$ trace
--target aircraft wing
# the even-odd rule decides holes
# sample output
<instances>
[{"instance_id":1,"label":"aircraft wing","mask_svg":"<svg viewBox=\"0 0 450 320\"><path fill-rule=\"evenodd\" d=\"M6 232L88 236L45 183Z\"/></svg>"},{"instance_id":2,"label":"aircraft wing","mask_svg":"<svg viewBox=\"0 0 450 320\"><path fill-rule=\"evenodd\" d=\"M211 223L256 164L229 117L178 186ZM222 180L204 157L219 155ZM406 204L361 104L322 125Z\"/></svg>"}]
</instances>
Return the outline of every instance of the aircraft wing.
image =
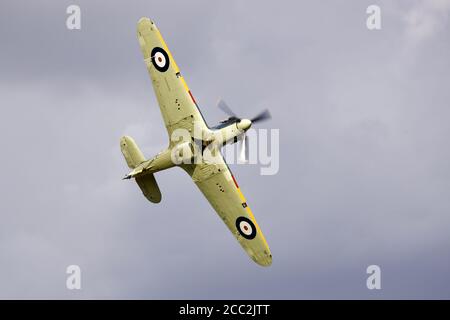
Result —
<instances>
[{"instance_id":1,"label":"aircraft wing","mask_svg":"<svg viewBox=\"0 0 450 320\"><path fill-rule=\"evenodd\" d=\"M197 106L196 102L166 44L154 22L147 18L141 18L138 23L137 34L141 50L144 56L144 60L147 67L163 118L166 127L170 136L175 129L184 128L188 130L193 128L195 122L203 128L206 124Z\"/></svg>"},{"instance_id":2,"label":"aircraft wing","mask_svg":"<svg viewBox=\"0 0 450 320\"><path fill-rule=\"evenodd\" d=\"M191 176L193 180L204 195L249 256L257 263L263 266L269 266L272 262L272 256L269 247L261 230L237 183L220 153L213 163L202 163L183 167Z\"/></svg>"}]
</instances>

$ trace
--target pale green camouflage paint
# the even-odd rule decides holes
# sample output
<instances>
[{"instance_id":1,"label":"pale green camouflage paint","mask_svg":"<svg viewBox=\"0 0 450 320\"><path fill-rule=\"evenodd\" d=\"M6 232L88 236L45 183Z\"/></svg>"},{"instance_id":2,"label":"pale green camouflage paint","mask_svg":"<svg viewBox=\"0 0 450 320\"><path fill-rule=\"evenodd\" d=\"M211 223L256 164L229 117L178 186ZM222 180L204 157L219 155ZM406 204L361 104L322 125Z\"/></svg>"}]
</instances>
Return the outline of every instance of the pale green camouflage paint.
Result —
<instances>
[{"instance_id":1,"label":"pale green camouflage paint","mask_svg":"<svg viewBox=\"0 0 450 320\"><path fill-rule=\"evenodd\" d=\"M148 18L141 18L138 23L137 34L144 58L160 108L164 122L170 138L174 130L181 128L186 129L192 136L195 132L194 125L199 125L201 129L201 137L213 137L218 141L225 142L230 138L244 132L234 125L215 131L209 129L197 107L190 97L186 83L181 75L177 65L160 34L155 24ZM267 243L251 211L243 206L245 199L233 180L232 175L221 154L217 148L218 155L213 162L206 161L196 164L180 164L179 166L187 172L249 256L259 265L268 266L272 264L272 256ZM176 143L169 141L169 147L153 158L146 161L133 139L129 137L122 137L121 142L121 148L128 165L133 169L129 176L135 178L144 194L151 202L160 202L161 194L154 178L153 173L175 166L171 159L170 154ZM170 61L168 70L164 72L157 71L151 60L150 54L154 47L161 47L168 53ZM241 236L235 225L237 217L245 217L249 219L255 224L257 232L255 238L249 240Z\"/></svg>"}]
</instances>

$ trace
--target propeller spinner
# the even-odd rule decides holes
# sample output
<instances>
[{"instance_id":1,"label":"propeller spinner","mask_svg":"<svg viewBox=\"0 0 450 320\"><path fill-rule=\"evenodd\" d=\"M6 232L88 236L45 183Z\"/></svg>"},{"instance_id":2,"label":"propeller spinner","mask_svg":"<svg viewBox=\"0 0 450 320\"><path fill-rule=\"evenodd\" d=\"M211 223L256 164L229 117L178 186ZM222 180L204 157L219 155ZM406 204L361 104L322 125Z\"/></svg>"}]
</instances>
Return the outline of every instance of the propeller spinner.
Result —
<instances>
[{"instance_id":1,"label":"propeller spinner","mask_svg":"<svg viewBox=\"0 0 450 320\"><path fill-rule=\"evenodd\" d=\"M271 115L268 109L264 110L254 117L250 119L245 119L238 117L226 103L221 98L217 105L221 110L229 116L229 118L223 122L236 122L237 127L244 132L241 139L241 148L239 154L239 160L242 162L247 162L249 151L248 145L249 145L248 138L245 133L252 125L254 123L262 122L271 119Z\"/></svg>"}]
</instances>

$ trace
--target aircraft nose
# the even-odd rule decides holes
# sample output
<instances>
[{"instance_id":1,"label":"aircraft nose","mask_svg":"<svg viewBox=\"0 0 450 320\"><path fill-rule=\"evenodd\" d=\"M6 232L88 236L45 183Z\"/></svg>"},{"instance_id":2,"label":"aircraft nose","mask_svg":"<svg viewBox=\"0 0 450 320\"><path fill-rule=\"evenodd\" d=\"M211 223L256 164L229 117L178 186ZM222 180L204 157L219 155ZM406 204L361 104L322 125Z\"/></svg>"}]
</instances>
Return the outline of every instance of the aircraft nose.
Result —
<instances>
[{"instance_id":1,"label":"aircraft nose","mask_svg":"<svg viewBox=\"0 0 450 320\"><path fill-rule=\"evenodd\" d=\"M241 119L237 124L238 129L245 131L246 131L251 127L252 123L250 120L246 119Z\"/></svg>"}]
</instances>

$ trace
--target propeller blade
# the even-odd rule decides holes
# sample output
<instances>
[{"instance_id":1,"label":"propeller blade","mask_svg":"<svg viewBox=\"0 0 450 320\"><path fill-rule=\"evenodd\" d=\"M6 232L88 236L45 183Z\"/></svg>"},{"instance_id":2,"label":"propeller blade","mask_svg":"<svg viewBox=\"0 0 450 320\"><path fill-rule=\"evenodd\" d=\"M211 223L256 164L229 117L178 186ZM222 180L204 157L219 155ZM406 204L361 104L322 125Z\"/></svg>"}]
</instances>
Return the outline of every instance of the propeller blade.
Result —
<instances>
[{"instance_id":1,"label":"propeller blade","mask_svg":"<svg viewBox=\"0 0 450 320\"><path fill-rule=\"evenodd\" d=\"M237 118L236 114L232 111L230 107L221 99L218 102L217 106L225 113L231 117L233 117Z\"/></svg>"},{"instance_id":2,"label":"propeller blade","mask_svg":"<svg viewBox=\"0 0 450 320\"><path fill-rule=\"evenodd\" d=\"M240 142L240 145L239 162L243 163L247 163L247 157L246 157L248 153L247 152L248 146L247 139L245 134L244 133Z\"/></svg>"},{"instance_id":3,"label":"propeller blade","mask_svg":"<svg viewBox=\"0 0 450 320\"><path fill-rule=\"evenodd\" d=\"M245 143L244 141L245 149L245 159L247 163L249 160L249 137L245 137Z\"/></svg>"},{"instance_id":4,"label":"propeller blade","mask_svg":"<svg viewBox=\"0 0 450 320\"><path fill-rule=\"evenodd\" d=\"M254 123L263 121L267 120L271 118L271 115L268 109L266 109L252 119L250 120Z\"/></svg>"}]
</instances>

